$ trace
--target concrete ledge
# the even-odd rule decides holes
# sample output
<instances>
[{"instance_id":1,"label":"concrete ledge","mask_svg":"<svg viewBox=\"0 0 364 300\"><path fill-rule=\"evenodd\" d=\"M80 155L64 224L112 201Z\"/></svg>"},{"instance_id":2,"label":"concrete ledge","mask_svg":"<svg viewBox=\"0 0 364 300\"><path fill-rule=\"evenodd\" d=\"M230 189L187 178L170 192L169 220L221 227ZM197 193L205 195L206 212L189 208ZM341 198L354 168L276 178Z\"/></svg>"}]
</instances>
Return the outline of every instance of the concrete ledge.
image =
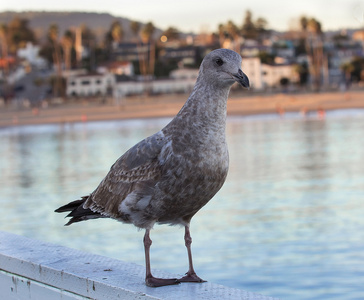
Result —
<instances>
[{"instance_id":1,"label":"concrete ledge","mask_svg":"<svg viewBox=\"0 0 364 300\"><path fill-rule=\"evenodd\" d=\"M105 299L109 300L116 299L234 299L261 300L273 300L274 298L268 297L238 289L229 288L207 282L202 284L186 283L175 286L170 286L158 288L151 288L144 285L144 267L138 265L80 251L53 244L41 242L20 236L0 231L0 299L60 299L64 300L79 299ZM175 276L158 270L153 270L156 276L164 277Z\"/></svg>"}]
</instances>

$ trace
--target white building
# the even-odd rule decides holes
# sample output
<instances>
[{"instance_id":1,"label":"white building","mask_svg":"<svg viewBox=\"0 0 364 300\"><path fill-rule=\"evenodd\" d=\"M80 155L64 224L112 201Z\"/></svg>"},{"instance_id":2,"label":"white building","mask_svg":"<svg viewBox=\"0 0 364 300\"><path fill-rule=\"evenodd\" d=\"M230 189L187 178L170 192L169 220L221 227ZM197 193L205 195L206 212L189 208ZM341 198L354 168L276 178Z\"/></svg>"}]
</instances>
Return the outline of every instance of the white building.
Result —
<instances>
[{"instance_id":1,"label":"white building","mask_svg":"<svg viewBox=\"0 0 364 300\"><path fill-rule=\"evenodd\" d=\"M116 83L114 90L114 97L119 98L127 95L140 94L147 92L151 92L155 94L176 93L187 93L191 92L198 76L198 69L178 69L171 72L170 79L158 80L153 80L145 82L141 81L124 81Z\"/></svg>"},{"instance_id":2,"label":"white building","mask_svg":"<svg viewBox=\"0 0 364 300\"><path fill-rule=\"evenodd\" d=\"M198 77L199 71L198 69L190 69L184 68L180 68L171 72L170 75L171 78L179 80L188 79L195 81L196 81L197 77Z\"/></svg>"},{"instance_id":3,"label":"white building","mask_svg":"<svg viewBox=\"0 0 364 300\"><path fill-rule=\"evenodd\" d=\"M98 72L103 74L107 73L111 73L117 75L133 76L134 74L134 68L132 63L130 62L122 61L120 62L116 61L114 62L106 63L99 66L97 69Z\"/></svg>"},{"instance_id":4,"label":"white building","mask_svg":"<svg viewBox=\"0 0 364 300\"><path fill-rule=\"evenodd\" d=\"M260 59L257 57L247 57L242 59L242 69L244 73L248 76L251 88L254 89L259 90L263 88L262 65Z\"/></svg>"},{"instance_id":5,"label":"white building","mask_svg":"<svg viewBox=\"0 0 364 300\"><path fill-rule=\"evenodd\" d=\"M263 86L266 87L276 87L280 86L280 80L283 78L287 78L291 82L296 82L298 81L297 74L294 72L293 65L272 65L262 64L262 70L263 76L262 74Z\"/></svg>"},{"instance_id":6,"label":"white building","mask_svg":"<svg viewBox=\"0 0 364 300\"><path fill-rule=\"evenodd\" d=\"M248 77L250 82L253 89L259 90L270 87L276 87L280 85L280 80L283 78L289 78L290 82L294 82L298 81L297 75L294 71L293 65L287 64L276 64L274 65L262 64L259 58L255 57L248 57L242 59L242 69Z\"/></svg>"},{"instance_id":7,"label":"white building","mask_svg":"<svg viewBox=\"0 0 364 300\"><path fill-rule=\"evenodd\" d=\"M96 73L92 74L87 74L67 77L67 85L66 92L67 96L89 96L106 95L110 89L112 89L115 84L115 80L113 75L109 74L101 74Z\"/></svg>"}]
</instances>

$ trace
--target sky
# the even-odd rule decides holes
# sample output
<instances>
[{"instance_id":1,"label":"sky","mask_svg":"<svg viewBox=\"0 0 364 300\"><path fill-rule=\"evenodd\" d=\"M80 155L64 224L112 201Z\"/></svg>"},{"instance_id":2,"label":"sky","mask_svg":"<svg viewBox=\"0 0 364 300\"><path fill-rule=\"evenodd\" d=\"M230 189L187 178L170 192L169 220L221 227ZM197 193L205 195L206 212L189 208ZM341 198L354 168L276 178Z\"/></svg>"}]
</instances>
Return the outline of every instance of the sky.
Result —
<instances>
[{"instance_id":1,"label":"sky","mask_svg":"<svg viewBox=\"0 0 364 300\"><path fill-rule=\"evenodd\" d=\"M34 0L0 0L0 11L11 10L15 11L32 10L106 12L119 17L123 17L142 22L151 22L160 29L166 29L171 26L175 27L181 31L198 33L205 31L217 31L218 24L226 23L229 19L238 25L242 25L246 11L250 10L253 15L253 20L263 16L268 22L268 27L277 30L289 30L302 15L315 18L322 23L323 30L333 30L345 28L364 28L364 0L302 0L298 1L290 0L219 0L180 0L176 1L170 0L105 0L101 1L69 0L56 1Z\"/></svg>"}]
</instances>

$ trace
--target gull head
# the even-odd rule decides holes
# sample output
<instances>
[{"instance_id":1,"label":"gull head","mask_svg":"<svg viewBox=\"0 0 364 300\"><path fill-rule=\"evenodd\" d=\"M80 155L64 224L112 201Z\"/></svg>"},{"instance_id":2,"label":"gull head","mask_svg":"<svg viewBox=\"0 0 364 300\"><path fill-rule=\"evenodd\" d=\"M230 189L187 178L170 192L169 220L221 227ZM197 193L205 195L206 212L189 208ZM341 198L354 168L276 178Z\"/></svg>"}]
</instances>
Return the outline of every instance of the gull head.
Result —
<instances>
[{"instance_id":1,"label":"gull head","mask_svg":"<svg viewBox=\"0 0 364 300\"><path fill-rule=\"evenodd\" d=\"M245 88L249 89L249 80L247 76L242 72L241 67L242 59L240 55L234 51L227 49L216 49L206 55L201 64L200 71L200 75L202 76L210 82L215 85L220 86L230 87L233 83L237 82Z\"/></svg>"}]
</instances>

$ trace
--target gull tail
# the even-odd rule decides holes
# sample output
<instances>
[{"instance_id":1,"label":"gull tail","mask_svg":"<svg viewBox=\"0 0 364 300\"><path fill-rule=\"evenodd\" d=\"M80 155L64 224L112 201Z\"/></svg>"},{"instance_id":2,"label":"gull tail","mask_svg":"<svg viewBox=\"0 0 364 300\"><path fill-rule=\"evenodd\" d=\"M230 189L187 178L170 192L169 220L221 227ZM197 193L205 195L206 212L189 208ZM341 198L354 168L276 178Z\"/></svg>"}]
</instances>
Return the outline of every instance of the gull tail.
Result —
<instances>
[{"instance_id":1,"label":"gull tail","mask_svg":"<svg viewBox=\"0 0 364 300\"><path fill-rule=\"evenodd\" d=\"M83 208L83 205L88 198L90 196L85 196L80 199L81 200L76 200L67 204L56 209L55 212L59 213L71 211L70 212L66 217L70 217L71 219L64 225L67 226L72 224L72 223L89 220L90 219L102 218L105 217L96 212L95 212L88 208L87 209Z\"/></svg>"}]
</instances>

